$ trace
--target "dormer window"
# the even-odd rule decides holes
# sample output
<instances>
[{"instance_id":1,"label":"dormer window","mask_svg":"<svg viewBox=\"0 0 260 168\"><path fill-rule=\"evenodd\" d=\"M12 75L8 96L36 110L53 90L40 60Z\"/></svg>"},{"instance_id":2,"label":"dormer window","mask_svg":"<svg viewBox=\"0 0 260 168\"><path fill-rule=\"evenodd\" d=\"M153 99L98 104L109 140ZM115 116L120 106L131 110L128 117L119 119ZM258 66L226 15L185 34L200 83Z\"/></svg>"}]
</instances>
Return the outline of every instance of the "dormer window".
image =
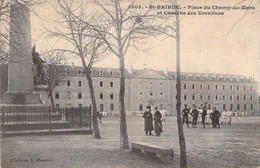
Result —
<instances>
[{"instance_id":1,"label":"dormer window","mask_svg":"<svg viewBox=\"0 0 260 168\"><path fill-rule=\"evenodd\" d=\"M79 68L78 73L80 76L82 73L82 72Z\"/></svg>"},{"instance_id":2,"label":"dormer window","mask_svg":"<svg viewBox=\"0 0 260 168\"><path fill-rule=\"evenodd\" d=\"M103 71L101 70L99 70L99 76L103 76Z\"/></svg>"}]
</instances>

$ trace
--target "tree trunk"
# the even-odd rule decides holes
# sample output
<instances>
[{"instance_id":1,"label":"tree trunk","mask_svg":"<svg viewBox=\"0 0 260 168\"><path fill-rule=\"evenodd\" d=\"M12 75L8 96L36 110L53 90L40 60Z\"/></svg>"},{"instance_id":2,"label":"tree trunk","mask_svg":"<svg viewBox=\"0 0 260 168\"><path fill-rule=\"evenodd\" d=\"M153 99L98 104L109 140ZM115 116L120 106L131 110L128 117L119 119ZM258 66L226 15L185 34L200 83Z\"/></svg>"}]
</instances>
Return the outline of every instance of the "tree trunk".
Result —
<instances>
[{"instance_id":1,"label":"tree trunk","mask_svg":"<svg viewBox=\"0 0 260 168\"><path fill-rule=\"evenodd\" d=\"M177 106L176 104L177 115L178 133L179 137L180 155L180 166L181 168L185 168L187 167L186 148L185 138L182 124L181 119L181 88L180 69L180 38L179 17L180 16L176 15L176 59L177 67L176 65L177 81Z\"/></svg>"},{"instance_id":2,"label":"tree trunk","mask_svg":"<svg viewBox=\"0 0 260 168\"><path fill-rule=\"evenodd\" d=\"M51 102L51 107L53 111L55 107L54 108L54 103L53 94L51 90L49 93Z\"/></svg>"},{"instance_id":3,"label":"tree trunk","mask_svg":"<svg viewBox=\"0 0 260 168\"><path fill-rule=\"evenodd\" d=\"M91 121L92 119L92 126L93 130L94 138L101 139L101 136L99 130L98 122L97 117L98 117L97 114L97 107L96 102L94 89L92 79L90 75L90 71L87 67L84 59L82 58L81 58L83 66L84 66L84 71L85 69L87 79L90 92L92 105L91 111L92 113L91 117L92 115Z\"/></svg>"},{"instance_id":4,"label":"tree trunk","mask_svg":"<svg viewBox=\"0 0 260 168\"><path fill-rule=\"evenodd\" d=\"M125 67L124 56L121 55L121 57L119 57L120 69L120 84L119 101L120 119L120 148L123 149L129 149L129 145L127 129L126 119L125 108L124 96L125 94Z\"/></svg>"}]
</instances>

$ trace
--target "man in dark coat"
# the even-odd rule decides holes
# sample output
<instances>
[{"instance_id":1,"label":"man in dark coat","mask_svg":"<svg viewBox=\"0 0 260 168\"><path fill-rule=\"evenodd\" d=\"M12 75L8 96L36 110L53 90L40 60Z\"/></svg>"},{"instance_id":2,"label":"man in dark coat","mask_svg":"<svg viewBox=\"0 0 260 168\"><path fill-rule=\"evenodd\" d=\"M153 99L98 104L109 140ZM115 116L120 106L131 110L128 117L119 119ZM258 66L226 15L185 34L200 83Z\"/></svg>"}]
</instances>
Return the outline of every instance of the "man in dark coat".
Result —
<instances>
[{"instance_id":1,"label":"man in dark coat","mask_svg":"<svg viewBox=\"0 0 260 168\"><path fill-rule=\"evenodd\" d=\"M151 106L147 106L147 110L145 111L143 115L144 119L144 129L146 133L147 136L148 134L149 131L149 135L152 135L151 131L153 130L153 119L151 111Z\"/></svg>"},{"instance_id":2,"label":"man in dark coat","mask_svg":"<svg viewBox=\"0 0 260 168\"><path fill-rule=\"evenodd\" d=\"M202 113L202 120L203 128L205 128L205 120L207 113L207 108L204 106Z\"/></svg>"},{"instance_id":3,"label":"man in dark coat","mask_svg":"<svg viewBox=\"0 0 260 168\"><path fill-rule=\"evenodd\" d=\"M218 128L220 128L219 119L221 116L220 112L215 108L217 107L214 107L213 110L212 116L213 128L216 128L218 124Z\"/></svg>"},{"instance_id":4,"label":"man in dark coat","mask_svg":"<svg viewBox=\"0 0 260 168\"><path fill-rule=\"evenodd\" d=\"M156 111L154 115L155 130L156 136L160 136L162 131L162 121L161 120L162 116L158 109L158 107L155 107L155 111Z\"/></svg>"},{"instance_id":5,"label":"man in dark coat","mask_svg":"<svg viewBox=\"0 0 260 168\"><path fill-rule=\"evenodd\" d=\"M183 125L186 119L187 125L188 128L189 126L189 120L188 119L189 109L188 109L186 104L185 103L185 107L182 111L183 117L183 121L182 123Z\"/></svg>"},{"instance_id":6,"label":"man in dark coat","mask_svg":"<svg viewBox=\"0 0 260 168\"><path fill-rule=\"evenodd\" d=\"M194 106L194 108L191 113L192 117L193 117L192 122L192 127L195 128L196 128L198 116L199 113L197 109L196 110L196 106Z\"/></svg>"}]
</instances>

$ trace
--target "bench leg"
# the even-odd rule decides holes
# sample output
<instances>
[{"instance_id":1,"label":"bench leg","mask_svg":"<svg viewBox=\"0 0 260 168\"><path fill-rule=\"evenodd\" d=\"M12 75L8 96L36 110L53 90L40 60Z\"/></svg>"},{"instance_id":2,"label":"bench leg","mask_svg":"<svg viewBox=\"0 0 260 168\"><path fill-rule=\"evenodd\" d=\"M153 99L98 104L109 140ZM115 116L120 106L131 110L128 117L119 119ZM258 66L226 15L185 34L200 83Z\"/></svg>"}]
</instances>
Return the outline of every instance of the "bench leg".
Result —
<instances>
[{"instance_id":1,"label":"bench leg","mask_svg":"<svg viewBox=\"0 0 260 168\"><path fill-rule=\"evenodd\" d=\"M166 163L173 163L173 159L174 159L173 155L160 155L160 157L159 157L161 161L161 162Z\"/></svg>"},{"instance_id":2,"label":"bench leg","mask_svg":"<svg viewBox=\"0 0 260 168\"><path fill-rule=\"evenodd\" d=\"M136 152L137 153L141 152L141 150L136 148L133 148L132 146L131 150L132 152Z\"/></svg>"}]
</instances>

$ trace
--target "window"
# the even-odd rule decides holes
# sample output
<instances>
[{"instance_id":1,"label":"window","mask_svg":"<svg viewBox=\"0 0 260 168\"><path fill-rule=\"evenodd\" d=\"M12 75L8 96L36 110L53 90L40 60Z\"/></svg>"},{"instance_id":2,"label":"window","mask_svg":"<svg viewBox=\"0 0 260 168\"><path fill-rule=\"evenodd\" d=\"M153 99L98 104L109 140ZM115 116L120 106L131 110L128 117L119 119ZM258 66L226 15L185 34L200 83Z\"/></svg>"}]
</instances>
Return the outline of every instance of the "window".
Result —
<instances>
[{"instance_id":1,"label":"window","mask_svg":"<svg viewBox=\"0 0 260 168\"><path fill-rule=\"evenodd\" d=\"M251 94L250 99L251 100L253 100L253 96Z\"/></svg>"},{"instance_id":2,"label":"window","mask_svg":"<svg viewBox=\"0 0 260 168\"><path fill-rule=\"evenodd\" d=\"M244 110L246 110L246 104L244 104Z\"/></svg>"},{"instance_id":3,"label":"window","mask_svg":"<svg viewBox=\"0 0 260 168\"><path fill-rule=\"evenodd\" d=\"M82 99L82 93L80 91L78 94L78 99Z\"/></svg>"},{"instance_id":4,"label":"window","mask_svg":"<svg viewBox=\"0 0 260 168\"><path fill-rule=\"evenodd\" d=\"M253 104L251 104L251 110L253 110Z\"/></svg>"},{"instance_id":5,"label":"window","mask_svg":"<svg viewBox=\"0 0 260 168\"><path fill-rule=\"evenodd\" d=\"M192 100L195 100L195 95L193 93L192 98Z\"/></svg>"},{"instance_id":6,"label":"window","mask_svg":"<svg viewBox=\"0 0 260 168\"><path fill-rule=\"evenodd\" d=\"M184 85L184 89L188 88L187 87L185 83Z\"/></svg>"},{"instance_id":7,"label":"window","mask_svg":"<svg viewBox=\"0 0 260 168\"><path fill-rule=\"evenodd\" d=\"M216 85L216 90L218 90L218 85Z\"/></svg>"},{"instance_id":8,"label":"window","mask_svg":"<svg viewBox=\"0 0 260 168\"><path fill-rule=\"evenodd\" d=\"M149 86L150 86L151 89L152 87L152 83L151 82Z\"/></svg>"},{"instance_id":9,"label":"window","mask_svg":"<svg viewBox=\"0 0 260 168\"><path fill-rule=\"evenodd\" d=\"M78 73L79 75L83 73L82 72L79 68Z\"/></svg>"},{"instance_id":10,"label":"window","mask_svg":"<svg viewBox=\"0 0 260 168\"><path fill-rule=\"evenodd\" d=\"M78 107L81 108L82 108L82 104L78 104Z\"/></svg>"},{"instance_id":11,"label":"window","mask_svg":"<svg viewBox=\"0 0 260 168\"><path fill-rule=\"evenodd\" d=\"M68 88L70 85L70 81L68 79L67 84Z\"/></svg>"},{"instance_id":12,"label":"window","mask_svg":"<svg viewBox=\"0 0 260 168\"><path fill-rule=\"evenodd\" d=\"M56 104L55 107L58 108L61 106L58 104Z\"/></svg>"},{"instance_id":13,"label":"window","mask_svg":"<svg viewBox=\"0 0 260 168\"><path fill-rule=\"evenodd\" d=\"M175 98L176 98L177 101L177 94Z\"/></svg>"},{"instance_id":14,"label":"window","mask_svg":"<svg viewBox=\"0 0 260 168\"><path fill-rule=\"evenodd\" d=\"M233 108L233 104L230 105L230 109L232 112Z\"/></svg>"},{"instance_id":15,"label":"window","mask_svg":"<svg viewBox=\"0 0 260 168\"><path fill-rule=\"evenodd\" d=\"M110 76L113 76L113 72L111 70L109 73Z\"/></svg>"},{"instance_id":16,"label":"window","mask_svg":"<svg viewBox=\"0 0 260 168\"><path fill-rule=\"evenodd\" d=\"M244 92L246 90L246 86L244 86Z\"/></svg>"},{"instance_id":17,"label":"window","mask_svg":"<svg viewBox=\"0 0 260 168\"><path fill-rule=\"evenodd\" d=\"M163 93L159 93L159 99L163 99Z\"/></svg>"},{"instance_id":18,"label":"window","mask_svg":"<svg viewBox=\"0 0 260 168\"><path fill-rule=\"evenodd\" d=\"M240 100L240 96L238 94L237 96L237 100Z\"/></svg>"},{"instance_id":19,"label":"window","mask_svg":"<svg viewBox=\"0 0 260 168\"><path fill-rule=\"evenodd\" d=\"M141 91L138 96L138 99L143 99L143 93Z\"/></svg>"},{"instance_id":20,"label":"window","mask_svg":"<svg viewBox=\"0 0 260 168\"><path fill-rule=\"evenodd\" d=\"M240 104L237 104L237 110L240 110Z\"/></svg>"},{"instance_id":21,"label":"window","mask_svg":"<svg viewBox=\"0 0 260 168\"><path fill-rule=\"evenodd\" d=\"M69 90L67 93L67 99L71 99L71 92Z\"/></svg>"},{"instance_id":22,"label":"window","mask_svg":"<svg viewBox=\"0 0 260 168\"><path fill-rule=\"evenodd\" d=\"M208 90L212 89L211 88L210 84L209 86L208 84Z\"/></svg>"},{"instance_id":23,"label":"window","mask_svg":"<svg viewBox=\"0 0 260 168\"><path fill-rule=\"evenodd\" d=\"M203 100L203 95L201 93L200 98L200 100Z\"/></svg>"},{"instance_id":24,"label":"window","mask_svg":"<svg viewBox=\"0 0 260 168\"><path fill-rule=\"evenodd\" d=\"M113 93L110 93L110 99L112 100L114 98Z\"/></svg>"},{"instance_id":25,"label":"window","mask_svg":"<svg viewBox=\"0 0 260 168\"><path fill-rule=\"evenodd\" d=\"M253 91L253 87L251 85L250 90Z\"/></svg>"},{"instance_id":26,"label":"window","mask_svg":"<svg viewBox=\"0 0 260 168\"><path fill-rule=\"evenodd\" d=\"M101 70L99 70L99 76L103 76L103 71Z\"/></svg>"},{"instance_id":27,"label":"window","mask_svg":"<svg viewBox=\"0 0 260 168\"><path fill-rule=\"evenodd\" d=\"M193 89L195 89L195 85L193 83L192 88Z\"/></svg>"},{"instance_id":28,"label":"window","mask_svg":"<svg viewBox=\"0 0 260 168\"><path fill-rule=\"evenodd\" d=\"M55 86L59 86L60 85L59 80L55 80Z\"/></svg>"},{"instance_id":29,"label":"window","mask_svg":"<svg viewBox=\"0 0 260 168\"><path fill-rule=\"evenodd\" d=\"M142 87L142 82L140 82L139 85L139 87Z\"/></svg>"},{"instance_id":30,"label":"window","mask_svg":"<svg viewBox=\"0 0 260 168\"><path fill-rule=\"evenodd\" d=\"M227 109L226 108L225 104L223 104L223 110Z\"/></svg>"},{"instance_id":31,"label":"window","mask_svg":"<svg viewBox=\"0 0 260 168\"><path fill-rule=\"evenodd\" d=\"M223 85L223 90L225 90L225 85Z\"/></svg>"},{"instance_id":32,"label":"window","mask_svg":"<svg viewBox=\"0 0 260 168\"><path fill-rule=\"evenodd\" d=\"M143 109L143 104L139 104L139 111L142 111Z\"/></svg>"},{"instance_id":33,"label":"window","mask_svg":"<svg viewBox=\"0 0 260 168\"><path fill-rule=\"evenodd\" d=\"M67 74L70 74L71 72L71 70L69 69L67 69Z\"/></svg>"},{"instance_id":34,"label":"window","mask_svg":"<svg viewBox=\"0 0 260 168\"><path fill-rule=\"evenodd\" d=\"M211 104L208 104L208 109L211 109Z\"/></svg>"},{"instance_id":35,"label":"window","mask_svg":"<svg viewBox=\"0 0 260 168\"><path fill-rule=\"evenodd\" d=\"M223 95L223 100L226 100L226 95Z\"/></svg>"},{"instance_id":36,"label":"window","mask_svg":"<svg viewBox=\"0 0 260 168\"><path fill-rule=\"evenodd\" d=\"M218 95L216 95L216 100L218 100Z\"/></svg>"},{"instance_id":37,"label":"window","mask_svg":"<svg viewBox=\"0 0 260 168\"><path fill-rule=\"evenodd\" d=\"M153 98L153 93L151 91L149 94L150 99L151 98Z\"/></svg>"},{"instance_id":38,"label":"window","mask_svg":"<svg viewBox=\"0 0 260 168\"><path fill-rule=\"evenodd\" d=\"M81 87L81 81L78 81L78 86Z\"/></svg>"},{"instance_id":39,"label":"window","mask_svg":"<svg viewBox=\"0 0 260 168\"><path fill-rule=\"evenodd\" d=\"M208 94L208 100L212 99L211 98L210 94L209 96Z\"/></svg>"},{"instance_id":40,"label":"window","mask_svg":"<svg viewBox=\"0 0 260 168\"><path fill-rule=\"evenodd\" d=\"M104 105L102 104L100 104L100 112L103 112L104 110Z\"/></svg>"},{"instance_id":41,"label":"window","mask_svg":"<svg viewBox=\"0 0 260 168\"><path fill-rule=\"evenodd\" d=\"M230 87L230 90L234 89L233 88L232 84Z\"/></svg>"},{"instance_id":42,"label":"window","mask_svg":"<svg viewBox=\"0 0 260 168\"><path fill-rule=\"evenodd\" d=\"M110 87L113 88L114 87L114 83L112 82L110 82Z\"/></svg>"},{"instance_id":43,"label":"window","mask_svg":"<svg viewBox=\"0 0 260 168\"><path fill-rule=\"evenodd\" d=\"M55 98L58 99L59 99L59 93L55 93Z\"/></svg>"},{"instance_id":44,"label":"window","mask_svg":"<svg viewBox=\"0 0 260 168\"><path fill-rule=\"evenodd\" d=\"M103 99L104 97L104 96L103 92L100 92L100 99Z\"/></svg>"},{"instance_id":45,"label":"window","mask_svg":"<svg viewBox=\"0 0 260 168\"><path fill-rule=\"evenodd\" d=\"M184 95L184 100L188 99L187 98L187 95Z\"/></svg>"},{"instance_id":46,"label":"window","mask_svg":"<svg viewBox=\"0 0 260 168\"><path fill-rule=\"evenodd\" d=\"M202 90L203 89L203 85L200 85L200 89Z\"/></svg>"},{"instance_id":47,"label":"window","mask_svg":"<svg viewBox=\"0 0 260 168\"><path fill-rule=\"evenodd\" d=\"M233 100L233 96L231 94L230 99L231 100Z\"/></svg>"},{"instance_id":48,"label":"window","mask_svg":"<svg viewBox=\"0 0 260 168\"><path fill-rule=\"evenodd\" d=\"M237 86L237 90L238 92L240 88L238 87L240 86Z\"/></svg>"},{"instance_id":49,"label":"window","mask_svg":"<svg viewBox=\"0 0 260 168\"><path fill-rule=\"evenodd\" d=\"M110 111L114 111L114 104L110 104Z\"/></svg>"},{"instance_id":50,"label":"window","mask_svg":"<svg viewBox=\"0 0 260 168\"><path fill-rule=\"evenodd\" d=\"M103 87L103 81L100 81L100 87Z\"/></svg>"},{"instance_id":51,"label":"window","mask_svg":"<svg viewBox=\"0 0 260 168\"><path fill-rule=\"evenodd\" d=\"M162 83L160 83L160 88L162 88Z\"/></svg>"}]
</instances>

